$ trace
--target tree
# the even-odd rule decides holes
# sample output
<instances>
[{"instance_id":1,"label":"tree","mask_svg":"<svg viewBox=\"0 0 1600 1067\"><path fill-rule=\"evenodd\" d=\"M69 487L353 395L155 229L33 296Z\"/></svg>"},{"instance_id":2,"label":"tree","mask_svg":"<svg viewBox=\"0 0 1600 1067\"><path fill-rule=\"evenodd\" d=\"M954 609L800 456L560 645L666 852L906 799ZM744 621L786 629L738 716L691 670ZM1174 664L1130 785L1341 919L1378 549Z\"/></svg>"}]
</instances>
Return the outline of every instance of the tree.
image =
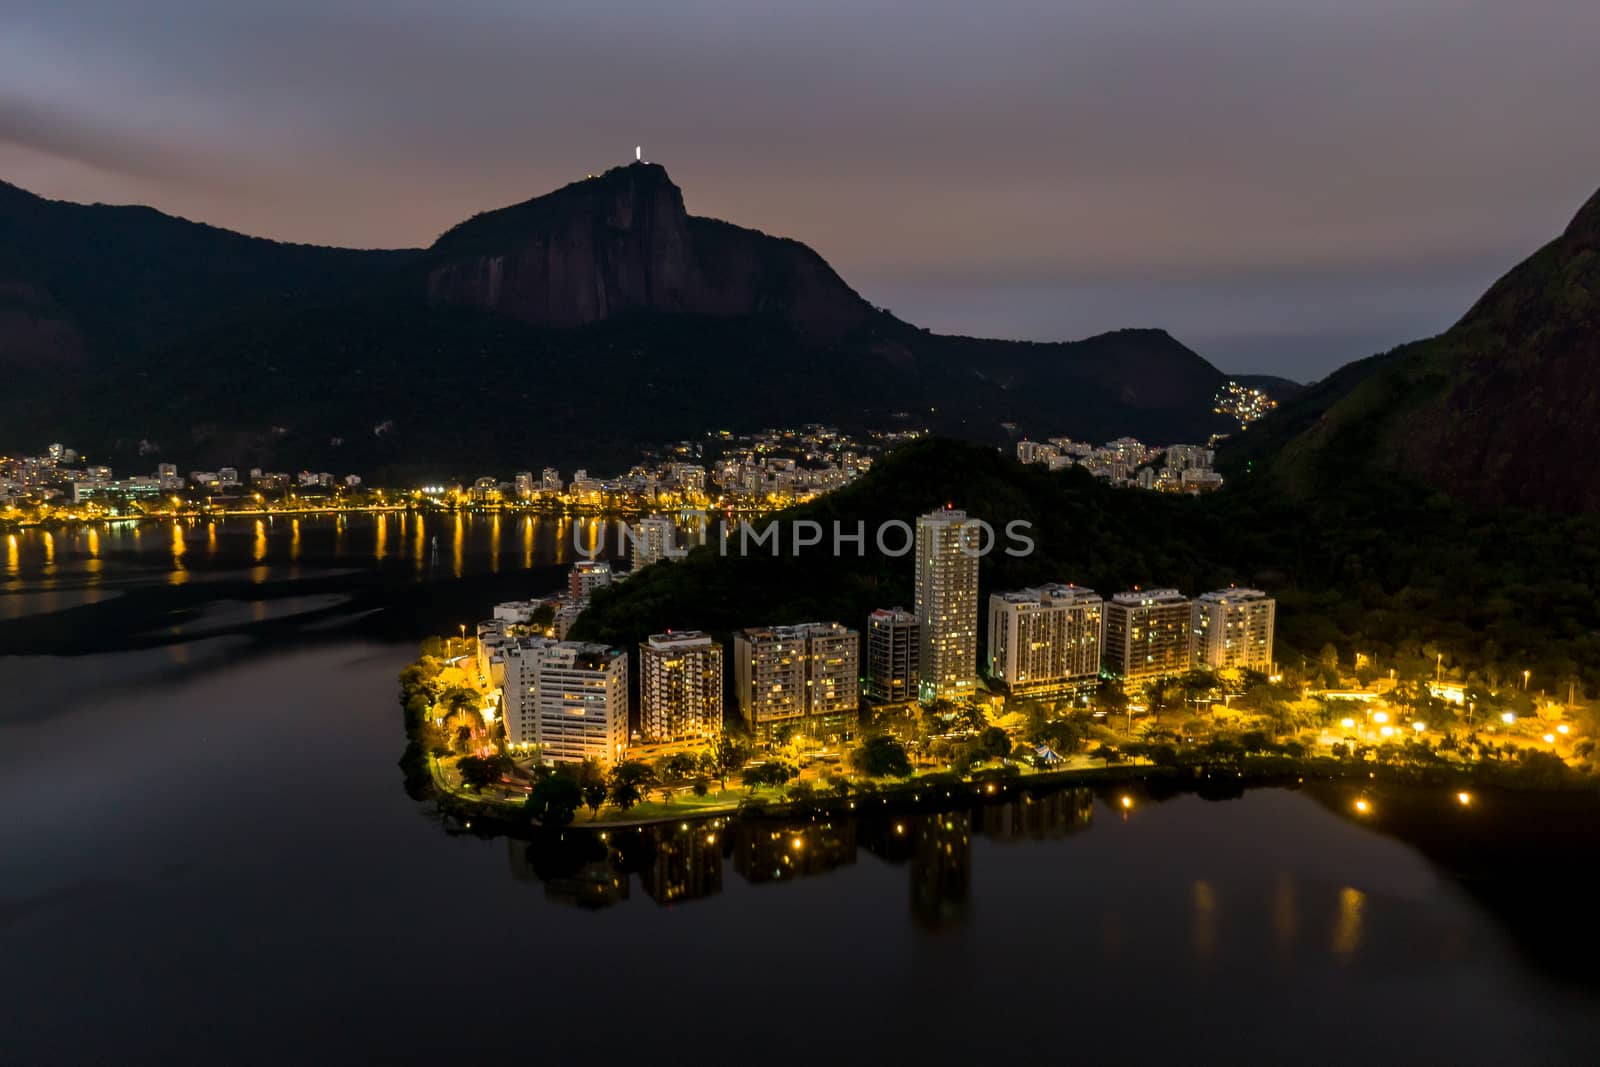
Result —
<instances>
[{"instance_id":1,"label":"tree","mask_svg":"<svg viewBox=\"0 0 1600 1067\"><path fill-rule=\"evenodd\" d=\"M525 810L531 819L546 827L564 826L571 822L584 797L583 790L575 778L565 773L557 773L534 785L525 804Z\"/></svg>"},{"instance_id":2,"label":"tree","mask_svg":"<svg viewBox=\"0 0 1600 1067\"><path fill-rule=\"evenodd\" d=\"M791 765L778 761L771 761L746 770L743 776L744 785L750 790L763 786L781 786L797 776L797 770Z\"/></svg>"},{"instance_id":3,"label":"tree","mask_svg":"<svg viewBox=\"0 0 1600 1067\"><path fill-rule=\"evenodd\" d=\"M1169 682L1166 678L1157 677L1146 683L1145 692L1147 705L1158 724L1160 721L1161 713L1165 708L1169 692Z\"/></svg>"},{"instance_id":4,"label":"tree","mask_svg":"<svg viewBox=\"0 0 1600 1067\"><path fill-rule=\"evenodd\" d=\"M748 749L731 735L725 731L718 735L709 752L715 771L721 782L722 788L726 789L728 777L748 760Z\"/></svg>"},{"instance_id":5,"label":"tree","mask_svg":"<svg viewBox=\"0 0 1600 1067\"><path fill-rule=\"evenodd\" d=\"M609 791L604 765L597 759L590 757L578 765L575 776L581 792L584 805L590 809L593 816L597 816L607 797Z\"/></svg>"},{"instance_id":6,"label":"tree","mask_svg":"<svg viewBox=\"0 0 1600 1067\"><path fill-rule=\"evenodd\" d=\"M666 781L679 782L689 779L698 772L699 762L693 754L679 753L664 758L656 764L658 777Z\"/></svg>"},{"instance_id":7,"label":"tree","mask_svg":"<svg viewBox=\"0 0 1600 1067\"><path fill-rule=\"evenodd\" d=\"M638 761L626 761L617 765L611 772L609 782L609 794L612 801L620 810L627 811L640 802L646 790L654 784L655 776L650 766Z\"/></svg>"},{"instance_id":8,"label":"tree","mask_svg":"<svg viewBox=\"0 0 1600 1067\"><path fill-rule=\"evenodd\" d=\"M555 607L548 603L541 605L531 613L528 624L530 628L541 632L549 630L554 621L555 613Z\"/></svg>"},{"instance_id":9,"label":"tree","mask_svg":"<svg viewBox=\"0 0 1600 1067\"><path fill-rule=\"evenodd\" d=\"M1120 752L1116 747L1107 742L1103 742L1090 754L1095 758L1101 758L1106 766L1120 757Z\"/></svg>"},{"instance_id":10,"label":"tree","mask_svg":"<svg viewBox=\"0 0 1600 1067\"><path fill-rule=\"evenodd\" d=\"M1004 758L1012 751L1009 736L1003 728L996 726L991 726L984 730L979 739L979 748L987 758Z\"/></svg>"},{"instance_id":11,"label":"tree","mask_svg":"<svg viewBox=\"0 0 1600 1067\"><path fill-rule=\"evenodd\" d=\"M504 772L506 761L504 757L496 756L487 757L465 756L458 762L457 768L464 784L475 791L480 791L486 786L498 781Z\"/></svg>"},{"instance_id":12,"label":"tree","mask_svg":"<svg viewBox=\"0 0 1600 1067\"><path fill-rule=\"evenodd\" d=\"M908 777L914 772L904 746L897 740L884 734L869 739L851 753L850 762L858 771L872 777Z\"/></svg>"}]
</instances>

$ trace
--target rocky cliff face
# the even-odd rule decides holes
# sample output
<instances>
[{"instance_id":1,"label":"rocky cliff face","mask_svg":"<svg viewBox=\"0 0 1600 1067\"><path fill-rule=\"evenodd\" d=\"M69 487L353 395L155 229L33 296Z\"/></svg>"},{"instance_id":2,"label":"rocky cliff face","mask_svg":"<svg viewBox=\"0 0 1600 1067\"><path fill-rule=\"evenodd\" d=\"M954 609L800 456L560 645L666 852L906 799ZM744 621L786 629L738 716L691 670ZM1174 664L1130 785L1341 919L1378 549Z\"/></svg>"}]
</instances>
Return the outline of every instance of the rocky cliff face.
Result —
<instances>
[{"instance_id":1,"label":"rocky cliff face","mask_svg":"<svg viewBox=\"0 0 1600 1067\"><path fill-rule=\"evenodd\" d=\"M807 334L827 338L841 336L865 320L871 309L820 257L803 245L725 223L688 216L680 191L659 165L641 163L615 169L528 202L474 217L443 235L431 249L426 291L431 304L489 310L543 326L575 327L638 311L719 316L777 315Z\"/></svg>"}]
</instances>

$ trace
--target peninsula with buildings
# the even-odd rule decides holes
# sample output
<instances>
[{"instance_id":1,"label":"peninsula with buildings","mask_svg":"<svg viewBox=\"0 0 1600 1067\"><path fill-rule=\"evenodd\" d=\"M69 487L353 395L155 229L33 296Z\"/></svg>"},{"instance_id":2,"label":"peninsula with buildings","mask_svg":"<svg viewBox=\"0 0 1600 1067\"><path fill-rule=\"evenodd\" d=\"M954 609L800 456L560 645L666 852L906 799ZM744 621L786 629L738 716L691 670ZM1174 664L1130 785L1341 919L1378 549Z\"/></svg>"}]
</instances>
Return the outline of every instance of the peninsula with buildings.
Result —
<instances>
[{"instance_id":1,"label":"peninsula with buildings","mask_svg":"<svg viewBox=\"0 0 1600 1067\"><path fill-rule=\"evenodd\" d=\"M633 526L634 572L616 574L608 561L582 560L570 570L568 588L546 599L495 604L469 637L432 639L400 681L410 743L403 764L414 790L431 791L452 811L511 824L638 821L776 805L852 803L863 796L919 799L929 788L980 787L989 782L1159 777L1198 782L1385 776L1458 785L1486 782L1560 784L1591 751L1590 728L1573 709L1511 685L1493 693L1444 677L1441 659L1433 679L1404 677L1363 655L1345 673L1338 662L1282 666L1274 660L1277 600L1266 590L1230 586L1201 592L1136 587L1106 595L1066 580L981 594L980 560L969 533L981 519L951 505L915 517L911 605L887 604L858 619L760 620L720 633L691 627L644 634L631 646L569 638L593 599L649 567L675 567L686 557L675 523L656 515Z\"/></svg>"}]
</instances>

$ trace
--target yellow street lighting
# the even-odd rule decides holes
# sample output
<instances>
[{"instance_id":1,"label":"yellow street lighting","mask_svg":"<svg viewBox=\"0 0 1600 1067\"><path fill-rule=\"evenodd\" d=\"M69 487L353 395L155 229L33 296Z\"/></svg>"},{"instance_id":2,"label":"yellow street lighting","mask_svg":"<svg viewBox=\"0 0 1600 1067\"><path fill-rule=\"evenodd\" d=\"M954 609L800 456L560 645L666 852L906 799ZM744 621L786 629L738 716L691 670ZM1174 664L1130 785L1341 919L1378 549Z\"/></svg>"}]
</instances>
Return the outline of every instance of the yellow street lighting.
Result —
<instances>
[{"instance_id":1,"label":"yellow street lighting","mask_svg":"<svg viewBox=\"0 0 1600 1067\"><path fill-rule=\"evenodd\" d=\"M1420 721L1417 721L1412 724L1415 731L1419 734L1426 730L1426 724Z\"/></svg>"},{"instance_id":2,"label":"yellow street lighting","mask_svg":"<svg viewBox=\"0 0 1600 1067\"><path fill-rule=\"evenodd\" d=\"M1381 736L1387 738L1393 736L1394 732L1394 728L1386 725L1382 727L1380 732Z\"/></svg>"},{"instance_id":3,"label":"yellow street lighting","mask_svg":"<svg viewBox=\"0 0 1600 1067\"><path fill-rule=\"evenodd\" d=\"M1555 742L1556 738L1553 733L1545 733L1542 739L1548 744L1552 744Z\"/></svg>"},{"instance_id":4,"label":"yellow street lighting","mask_svg":"<svg viewBox=\"0 0 1600 1067\"><path fill-rule=\"evenodd\" d=\"M1123 795L1120 799L1120 802L1123 809L1131 809L1133 802L1131 797L1127 795Z\"/></svg>"},{"instance_id":5,"label":"yellow street lighting","mask_svg":"<svg viewBox=\"0 0 1600 1067\"><path fill-rule=\"evenodd\" d=\"M1348 730L1355 728L1355 720L1347 717L1341 720L1341 728Z\"/></svg>"},{"instance_id":6,"label":"yellow street lighting","mask_svg":"<svg viewBox=\"0 0 1600 1067\"><path fill-rule=\"evenodd\" d=\"M1456 794L1456 799L1461 806L1470 806L1472 800L1472 796L1469 792L1461 791Z\"/></svg>"},{"instance_id":7,"label":"yellow street lighting","mask_svg":"<svg viewBox=\"0 0 1600 1067\"><path fill-rule=\"evenodd\" d=\"M1379 724L1383 724L1388 722L1388 717L1387 713L1379 711L1372 716L1374 721Z\"/></svg>"},{"instance_id":8,"label":"yellow street lighting","mask_svg":"<svg viewBox=\"0 0 1600 1067\"><path fill-rule=\"evenodd\" d=\"M1354 806L1357 813L1365 815L1369 813L1371 809L1370 803L1364 798L1360 798L1355 801Z\"/></svg>"},{"instance_id":9,"label":"yellow street lighting","mask_svg":"<svg viewBox=\"0 0 1600 1067\"><path fill-rule=\"evenodd\" d=\"M1566 724L1561 724L1556 727L1556 732L1564 736L1570 734L1570 727Z\"/></svg>"},{"instance_id":10,"label":"yellow street lighting","mask_svg":"<svg viewBox=\"0 0 1600 1067\"><path fill-rule=\"evenodd\" d=\"M1502 714L1501 717L1502 722L1508 725L1514 724L1516 720L1516 716L1515 713L1509 711Z\"/></svg>"}]
</instances>

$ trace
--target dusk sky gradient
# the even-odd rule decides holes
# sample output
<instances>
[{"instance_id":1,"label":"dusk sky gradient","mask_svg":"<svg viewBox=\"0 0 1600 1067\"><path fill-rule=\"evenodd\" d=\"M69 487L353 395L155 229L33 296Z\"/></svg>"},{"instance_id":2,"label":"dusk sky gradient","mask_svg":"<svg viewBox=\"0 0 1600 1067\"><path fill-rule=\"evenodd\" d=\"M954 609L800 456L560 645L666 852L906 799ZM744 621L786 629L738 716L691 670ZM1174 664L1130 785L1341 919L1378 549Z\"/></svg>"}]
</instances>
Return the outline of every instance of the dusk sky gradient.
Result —
<instances>
[{"instance_id":1,"label":"dusk sky gradient","mask_svg":"<svg viewBox=\"0 0 1600 1067\"><path fill-rule=\"evenodd\" d=\"M870 300L936 331L1064 340L1123 326L1163 326L1224 369L1314 378L1349 360L1443 329L1499 274L1557 232L1600 183L1600 4L1592 0L1223 0L1202 4L1155 0L813 2L780 6L730 2L380 3L0 2L0 177L48 197L152 205L172 213L278 239L366 246L418 246L472 213L527 198L630 158L636 142L683 187L689 210L808 242Z\"/></svg>"}]
</instances>

